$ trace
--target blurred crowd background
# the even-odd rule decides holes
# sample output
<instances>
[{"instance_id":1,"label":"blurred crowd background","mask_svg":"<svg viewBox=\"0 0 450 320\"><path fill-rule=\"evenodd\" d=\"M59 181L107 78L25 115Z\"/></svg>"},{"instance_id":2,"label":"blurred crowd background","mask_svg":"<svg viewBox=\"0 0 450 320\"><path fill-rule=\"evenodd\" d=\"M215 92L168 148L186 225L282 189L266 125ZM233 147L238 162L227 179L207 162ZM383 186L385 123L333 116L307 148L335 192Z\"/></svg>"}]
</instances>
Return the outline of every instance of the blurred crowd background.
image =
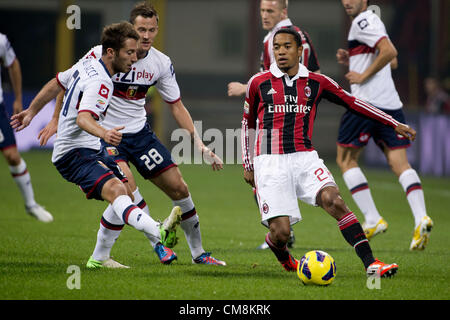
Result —
<instances>
[{"instance_id":1,"label":"blurred crowd background","mask_svg":"<svg viewBox=\"0 0 450 320\"><path fill-rule=\"evenodd\" d=\"M261 26L258 0L156 0L150 1L158 10L160 17L160 29L155 47L171 57L184 102L195 121L202 121L202 129L216 128L222 131L240 128L243 99L227 97L227 83L231 81L246 82L258 69L264 31ZM421 173L450 177L450 0L374 0L369 4L378 6L389 35L398 51L399 68L393 71L393 77L402 100L408 121L419 133L418 139L408 151L410 161ZM128 0L63 1L53 0L0 0L0 32L7 35L22 66L25 108L40 88L58 72L69 67L98 42L104 25L128 19L129 12L136 2ZM344 88L350 89L344 77L346 69L335 61L337 48L346 48L350 22L339 0L289 0L289 17L293 23L308 32L316 49L322 72L338 81ZM338 127L343 108L323 101L320 105L315 127L313 142L323 158L334 161ZM177 141L171 141L171 133L177 127L157 93L150 93L148 105L156 131L166 145L174 145ZM385 166L385 160L380 151L372 144L365 151L365 165ZM70 5L78 5L81 14L79 28L71 30L66 26L71 14L66 11ZM6 104L9 108L13 97L6 70L2 67L2 78ZM25 134L35 141L36 132L28 130ZM28 149L35 144L21 144L19 140L19 149ZM44 125L52 110L46 113L39 126Z\"/></svg>"}]
</instances>

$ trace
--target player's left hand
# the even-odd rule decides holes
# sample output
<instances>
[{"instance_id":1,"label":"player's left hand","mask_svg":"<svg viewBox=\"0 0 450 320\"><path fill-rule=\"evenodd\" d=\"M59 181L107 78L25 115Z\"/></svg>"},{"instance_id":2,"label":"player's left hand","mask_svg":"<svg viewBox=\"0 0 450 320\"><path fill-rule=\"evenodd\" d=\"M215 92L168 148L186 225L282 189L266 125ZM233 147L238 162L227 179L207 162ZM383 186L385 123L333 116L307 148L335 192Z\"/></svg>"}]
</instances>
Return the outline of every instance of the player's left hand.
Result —
<instances>
[{"instance_id":1,"label":"player's left hand","mask_svg":"<svg viewBox=\"0 0 450 320\"><path fill-rule=\"evenodd\" d=\"M350 84L360 84L365 81L362 74L353 71L349 71L345 76L348 81L349 79Z\"/></svg>"},{"instance_id":2,"label":"player's left hand","mask_svg":"<svg viewBox=\"0 0 450 320\"><path fill-rule=\"evenodd\" d=\"M219 156L218 156L208 148L205 145L202 149L203 159L204 157L205 162L211 165L213 170L214 171L218 171L222 169L223 169L223 162Z\"/></svg>"},{"instance_id":3,"label":"player's left hand","mask_svg":"<svg viewBox=\"0 0 450 320\"><path fill-rule=\"evenodd\" d=\"M410 140L410 141L414 141L416 136L416 131L407 125L401 123L395 128L395 132Z\"/></svg>"}]
</instances>

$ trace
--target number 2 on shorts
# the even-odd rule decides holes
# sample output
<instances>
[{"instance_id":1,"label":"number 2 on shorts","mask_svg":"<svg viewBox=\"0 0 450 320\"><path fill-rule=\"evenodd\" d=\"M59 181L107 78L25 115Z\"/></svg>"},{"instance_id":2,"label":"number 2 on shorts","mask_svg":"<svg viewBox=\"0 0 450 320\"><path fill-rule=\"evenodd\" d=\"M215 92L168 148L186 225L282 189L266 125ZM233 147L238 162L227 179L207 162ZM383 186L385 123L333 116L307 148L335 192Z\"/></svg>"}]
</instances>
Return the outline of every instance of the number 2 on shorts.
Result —
<instances>
[{"instance_id":1,"label":"number 2 on shorts","mask_svg":"<svg viewBox=\"0 0 450 320\"><path fill-rule=\"evenodd\" d=\"M319 181L321 182L325 180L328 176L325 171L321 168L318 168L314 173ZM326 174L325 175L325 176L322 175Z\"/></svg>"},{"instance_id":2,"label":"number 2 on shorts","mask_svg":"<svg viewBox=\"0 0 450 320\"><path fill-rule=\"evenodd\" d=\"M141 160L143 160L148 170L151 170L155 168L158 164L162 163L164 159L163 158L158 152L155 148L153 148L149 150L148 154L145 154L140 157ZM153 159L153 164L152 162Z\"/></svg>"}]
</instances>

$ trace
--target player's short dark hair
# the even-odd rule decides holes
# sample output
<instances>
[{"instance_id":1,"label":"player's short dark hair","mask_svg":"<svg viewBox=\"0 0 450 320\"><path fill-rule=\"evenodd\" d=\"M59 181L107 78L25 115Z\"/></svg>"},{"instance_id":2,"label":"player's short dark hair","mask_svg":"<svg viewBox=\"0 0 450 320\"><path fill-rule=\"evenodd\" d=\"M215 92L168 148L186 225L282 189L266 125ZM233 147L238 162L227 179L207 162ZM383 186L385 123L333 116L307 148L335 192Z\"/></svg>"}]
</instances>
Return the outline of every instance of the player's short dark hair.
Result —
<instances>
[{"instance_id":1,"label":"player's short dark hair","mask_svg":"<svg viewBox=\"0 0 450 320\"><path fill-rule=\"evenodd\" d=\"M102 54L105 54L108 48L112 48L113 50L118 51L123 48L126 40L130 38L137 40L139 40L139 36L131 23L126 21L122 21L122 22L109 25L104 27L101 38L102 50Z\"/></svg>"},{"instance_id":2,"label":"player's short dark hair","mask_svg":"<svg viewBox=\"0 0 450 320\"><path fill-rule=\"evenodd\" d=\"M292 27L288 27L284 28L280 28L274 35L273 40L279 34L283 33L287 34L291 34L293 36L298 47L302 46L302 40L300 35L297 30L296 30Z\"/></svg>"},{"instance_id":3,"label":"player's short dark hair","mask_svg":"<svg viewBox=\"0 0 450 320\"><path fill-rule=\"evenodd\" d=\"M155 15L156 17L157 22L159 22L159 17L157 12L155 8L151 4L146 1L142 1L142 2L137 3L131 11L130 14L130 20L129 20L133 25L135 21L135 19L139 16L141 16L147 18L153 18Z\"/></svg>"}]
</instances>

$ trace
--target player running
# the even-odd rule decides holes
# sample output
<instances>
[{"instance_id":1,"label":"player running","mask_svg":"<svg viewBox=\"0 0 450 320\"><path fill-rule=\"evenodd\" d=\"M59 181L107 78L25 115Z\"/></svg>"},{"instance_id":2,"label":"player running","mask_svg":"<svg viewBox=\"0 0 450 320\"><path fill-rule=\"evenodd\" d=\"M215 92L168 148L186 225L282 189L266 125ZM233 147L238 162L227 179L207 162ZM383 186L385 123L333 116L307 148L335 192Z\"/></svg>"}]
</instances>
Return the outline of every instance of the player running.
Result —
<instances>
[{"instance_id":1,"label":"player running","mask_svg":"<svg viewBox=\"0 0 450 320\"><path fill-rule=\"evenodd\" d=\"M155 86L162 97L168 105L173 116L180 127L188 131L195 145L212 164L213 170L220 170L223 166L222 160L204 145L196 131L191 116L181 100L180 90L176 80L174 68L169 57L152 46L154 40L158 32L158 15L155 9L146 2L140 2L130 12L130 20L140 36L137 53L138 61L134 63L130 71L115 74L112 78L114 89L107 115L103 123L106 128L113 128L122 124L127 124L122 131L123 135L122 142L117 146L112 145L106 141L102 141L102 145L105 151L113 157L128 178L135 199L135 203L149 215L148 207L136 184L129 166L130 161L142 176L153 183L169 196L175 206L179 206L182 212L180 225L183 230L190 249L193 262L197 264L220 265L225 266L225 262L215 258L203 249L198 216L187 185L184 180L179 169L172 159L170 152L159 140L146 121L145 100L146 93L151 86ZM119 236L121 229L113 229L101 223L95 250L92 259L97 260L109 254L115 240ZM102 50L102 46L96 46L84 57L98 59ZM174 246L178 240L173 233L165 236L165 244L170 247ZM49 129L42 137L45 141L54 131ZM103 216L112 216L110 205L105 211ZM99 256L95 252L103 252ZM110 222L115 225L120 222Z\"/></svg>"},{"instance_id":2,"label":"player running","mask_svg":"<svg viewBox=\"0 0 450 320\"><path fill-rule=\"evenodd\" d=\"M1 85L1 73L0 76L0 149L8 164L9 170L20 191L25 203L25 209L28 214L40 221L47 223L53 221L53 216L35 201L34 192L31 182L31 177L26 164L17 149L15 136L9 122L9 118L3 100L3 93ZM14 93L15 99L13 103L13 115L22 111L22 75L19 61L6 35L0 33L0 59L7 68Z\"/></svg>"},{"instance_id":3,"label":"player running","mask_svg":"<svg viewBox=\"0 0 450 320\"><path fill-rule=\"evenodd\" d=\"M132 197L127 181L120 168L112 159L101 152L100 138L112 145L116 146L121 142L124 126L119 125L107 130L102 123L114 90L111 75L121 72L129 72L136 61L137 42L140 37L128 21L104 27L101 40L103 50L98 59L87 59L81 60L69 69L60 73L45 85L32 102L28 109L12 117L11 126L19 131L27 127L36 114L62 90L66 91L58 123L58 134L52 154L52 161L58 171L67 181L77 184L86 194L87 199L105 200L109 202L115 221L120 221L119 225L112 224L109 216L103 216L102 223L112 228L118 228L127 223L146 235L162 263L170 263L177 258L175 253L161 243L159 224L133 204ZM126 267L108 257L98 263L98 267L122 268ZM170 216L176 215L180 208L175 207Z\"/></svg>"},{"instance_id":4,"label":"player running","mask_svg":"<svg viewBox=\"0 0 450 320\"><path fill-rule=\"evenodd\" d=\"M372 197L367 180L358 164L359 156L371 137L384 153L391 168L398 178L405 193L415 221L414 235L410 245L410 250L423 250L428 242L433 224L432 220L427 214L421 181L417 173L409 164L406 149L410 144L409 140L397 135L395 131L347 110L341 120L337 145L337 163L342 171L344 180L354 199L364 216L365 220L363 227L368 239L387 230L388 224L379 213ZM397 51L387 35L385 27L380 18L370 10L367 10L368 0L342 0L343 5L352 22L348 37L349 50L339 49L337 53L338 62L349 67L349 72L345 75L351 85L351 91L353 95L380 108L400 122L405 121L401 102L391 75L391 68L395 68L397 64Z\"/></svg>"},{"instance_id":5,"label":"player running","mask_svg":"<svg viewBox=\"0 0 450 320\"><path fill-rule=\"evenodd\" d=\"M263 41L263 51L261 55L261 66L260 71L269 70L270 66L275 60L273 52L273 35L281 28L294 27L301 37L302 41L303 50L300 62L311 71L320 73L320 68L316 53L309 36L307 32L294 25L288 17L288 0L260 0L260 13L262 25L262 28L268 32ZM247 85L239 82L230 82L228 85L228 96L241 96L246 93ZM291 248L295 242L295 237L294 232L291 228L291 234L288 243L288 247ZM257 249L267 249L268 247L267 243L263 242ZM254 199L257 203L256 191L253 187Z\"/></svg>"},{"instance_id":6,"label":"player running","mask_svg":"<svg viewBox=\"0 0 450 320\"><path fill-rule=\"evenodd\" d=\"M290 226L301 219L297 198L311 205L321 207L337 220L341 232L345 239L354 249L366 268L367 275L377 275L381 277L389 277L396 273L398 264L385 264L374 258L368 241L357 218L349 209L341 197L337 186L332 176L312 145L313 126L317 111L317 105L322 98L344 106L351 110L385 125L394 128L397 133L408 139L414 139L416 132L378 109L354 97L345 91L335 82L326 76L311 72L298 62L302 52L301 38L296 30L289 28L282 28L275 33L273 48L276 62L271 65L269 70L253 76L249 81L245 100L242 127L242 150L245 181L256 188L262 223L270 228L266 236L266 241L278 260L287 271L296 271L298 262L290 253L286 245L290 235Z\"/></svg>"}]
</instances>

